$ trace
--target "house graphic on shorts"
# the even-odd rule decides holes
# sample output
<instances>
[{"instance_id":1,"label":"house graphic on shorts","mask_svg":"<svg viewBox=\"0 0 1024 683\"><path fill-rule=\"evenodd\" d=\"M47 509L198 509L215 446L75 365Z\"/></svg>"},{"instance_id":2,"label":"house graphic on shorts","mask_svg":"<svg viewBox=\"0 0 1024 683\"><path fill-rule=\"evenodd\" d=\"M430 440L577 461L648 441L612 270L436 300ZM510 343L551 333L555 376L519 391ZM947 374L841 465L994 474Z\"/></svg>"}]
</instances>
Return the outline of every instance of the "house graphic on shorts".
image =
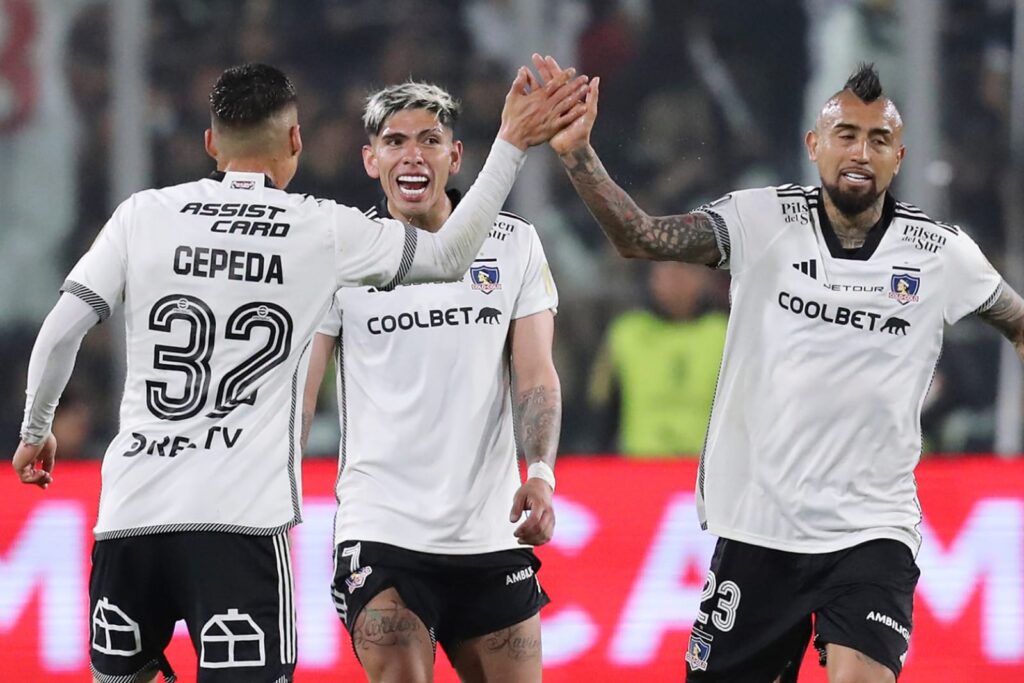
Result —
<instances>
[{"instance_id":1,"label":"house graphic on shorts","mask_svg":"<svg viewBox=\"0 0 1024 683\"><path fill-rule=\"evenodd\" d=\"M230 609L224 614L214 615L204 626L201 632L201 642L200 667L205 668L223 668L263 666L265 662L265 638L264 633L248 614L241 613L236 609Z\"/></svg>"},{"instance_id":2,"label":"house graphic on shorts","mask_svg":"<svg viewBox=\"0 0 1024 683\"><path fill-rule=\"evenodd\" d=\"M102 597L97 603L92 614L92 646L96 651L106 655L119 656L133 656L141 651L141 638L139 624L126 615L119 607L109 602L106 597Z\"/></svg>"}]
</instances>

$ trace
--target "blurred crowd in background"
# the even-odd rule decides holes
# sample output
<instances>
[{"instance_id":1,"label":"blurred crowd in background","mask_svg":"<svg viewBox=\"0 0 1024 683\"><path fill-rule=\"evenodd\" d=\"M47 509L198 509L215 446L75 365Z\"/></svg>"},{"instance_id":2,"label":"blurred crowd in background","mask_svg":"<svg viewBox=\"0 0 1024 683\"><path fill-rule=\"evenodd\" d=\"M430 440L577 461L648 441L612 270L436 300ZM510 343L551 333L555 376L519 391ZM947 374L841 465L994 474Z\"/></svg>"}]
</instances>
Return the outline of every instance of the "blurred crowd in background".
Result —
<instances>
[{"instance_id":1,"label":"blurred crowd in background","mask_svg":"<svg viewBox=\"0 0 1024 683\"><path fill-rule=\"evenodd\" d=\"M464 190L475 176L497 130L503 99L517 67L536 49L603 80L594 143L613 177L651 214L681 213L738 188L787 183L818 184L803 149L803 137L823 99L839 88L858 60L876 61L888 92L898 104L908 74L901 69L901 19L897 0L554 0L535 5L533 30L544 44L523 45L522 8L515 0L308 0L297 2L214 0L153 0L149 3L147 129L154 161L152 187L202 178L214 169L202 146L211 84L225 67L249 60L283 67L297 85L305 150L292 189L367 209L382 197L378 186L363 170L359 149L367 141L360 121L365 96L377 87L411 78L442 84L460 99L464 109L455 134L467 147L463 171L453 182ZM538 225L561 295L556 332L556 360L564 390L562 453L697 454L703 438L728 309L728 276L709 269L632 263L616 256L574 192L549 149L536 149L521 181L536 189L514 194L508 207ZM940 141L933 181L941 186L944 207L920 207L968 230L998 267L1003 242L1010 90L1011 0L943 0L940 25ZM68 232L34 258L54 265L53 298L63 275L90 244L112 210L107 165L119 138L111 117L110 7L107 2L78 0L67 20L66 41L57 71L66 79L73 130ZM923 415L927 453L990 451L999 337L971 320L951 329ZM116 424L118 326L106 324L88 334L54 426L64 458L99 457ZM27 356L47 306L4 316L0 337L0 421L13 444L21 420ZM310 449L312 455L332 456L338 442L332 390L325 387ZM0 127L0 149L18 127L14 124ZM0 205L4 232L20 229ZM5 284L3 307L22 296Z\"/></svg>"}]
</instances>

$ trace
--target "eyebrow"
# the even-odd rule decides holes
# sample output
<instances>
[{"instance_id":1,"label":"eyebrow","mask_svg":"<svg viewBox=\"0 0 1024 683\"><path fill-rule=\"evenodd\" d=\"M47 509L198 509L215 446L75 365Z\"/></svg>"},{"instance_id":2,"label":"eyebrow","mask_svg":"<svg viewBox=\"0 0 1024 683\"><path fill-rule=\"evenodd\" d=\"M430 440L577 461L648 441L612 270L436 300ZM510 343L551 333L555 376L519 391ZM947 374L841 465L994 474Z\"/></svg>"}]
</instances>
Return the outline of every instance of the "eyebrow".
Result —
<instances>
[{"instance_id":1,"label":"eyebrow","mask_svg":"<svg viewBox=\"0 0 1024 683\"><path fill-rule=\"evenodd\" d=\"M847 130L857 132L861 131L862 128L854 124L841 122L837 122L831 129L840 131ZM892 137L894 133L893 129L886 127L876 127L868 130L868 135L881 135L887 137Z\"/></svg>"},{"instance_id":2,"label":"eyebrow","mask_svg":"<svg viewBox=\"0 0 1024 683\"><path fill-rule=\"evenodd\" d=\"M387 129L378 136L382 139L403 139L411 137L420 138L433 134L442 135L445 133L443 126L433 126L433 127L422 129L411 135L401 131L388 131Z\"/></svg>"}]
</instances>

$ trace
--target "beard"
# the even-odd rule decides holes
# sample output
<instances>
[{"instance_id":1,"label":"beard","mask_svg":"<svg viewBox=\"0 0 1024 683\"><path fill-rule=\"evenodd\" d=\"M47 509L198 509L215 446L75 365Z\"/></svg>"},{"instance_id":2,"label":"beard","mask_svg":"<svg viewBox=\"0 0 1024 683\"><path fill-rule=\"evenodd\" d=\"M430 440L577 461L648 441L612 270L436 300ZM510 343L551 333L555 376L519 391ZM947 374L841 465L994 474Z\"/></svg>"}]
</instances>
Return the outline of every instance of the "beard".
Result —
<instances>
[{"instance_id":1,"label":"beard","mask_svg":"<svg viewBox=\"0 0 1024 683\"><path fill-rule=\"evenodd\" d=\"M828 184L822 178L822 185L835 206L844 216L851 217L857 216L874 205L882 193L878 190L873 178L870 187L860 192L845 191L840 188L838 183Z\"/></svg>"}]
</instances>

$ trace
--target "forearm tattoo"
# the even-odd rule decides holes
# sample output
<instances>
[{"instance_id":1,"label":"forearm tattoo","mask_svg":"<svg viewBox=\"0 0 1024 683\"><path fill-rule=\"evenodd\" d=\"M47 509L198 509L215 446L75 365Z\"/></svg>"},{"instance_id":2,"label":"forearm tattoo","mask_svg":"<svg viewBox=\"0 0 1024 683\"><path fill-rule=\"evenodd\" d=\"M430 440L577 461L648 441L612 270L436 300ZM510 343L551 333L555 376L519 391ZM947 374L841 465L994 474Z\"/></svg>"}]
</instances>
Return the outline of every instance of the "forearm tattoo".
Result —
<instances>
[{"instance_id":1,"label":"forearm tattoo","mask_svg":"<svg viewBox=\"0 0 1024 683\"><path fill-rule=\"evenodd\" d=\"M590 147L572 152L564 161L569 177L578 193L609 239L622 255L657 260L671 260L713 265L722 260L711 220L705 214L697 213L658 217L652 217L638 207L630 195L613 181Z\"/></svg>"},{"instance_id":2,"label":"forearm tattoo","mask_svg":"<svg viewBox=\"0 0 1024 683\"><path fill-rule=\"evenodd\" d=\"M300 448L303 455L306 451L311 428L315 413L312 410L308 411L304 410L302 413L302 421L300 437Z\"/></svg>"},{"instance_id":3,"label":"forearm tattoo","mask_svg":"<svg viewBox=\"0 0 1024 683\"><path fill-rule=\"evenodd\" d=\"M367 607L359 617L352 634L353 643L356 649L367 649L372 646L386 647L391 646L406 646L416 640L422 628L420 621L410 609L396 601L391 601L391 607L375 608Z\"/></svg>"},{"instance_id":4,"label":"forearm tattoo","mask_svg":"<svg viewBox=\"0 0 1024 683\"><path fill-rule=\"evenodd\" d=\"M514 626L485 636L484 644L487 652L495 654L503 654L514 661L523 661L541 657L541 642L537 635L519 626Z\"/></svg>"},{"instance_id":5,"label":"forearm tattoo","mask_svg":"<svg viewBox=\"0 0 1024 683\"><path fill-rule=\"evenodd\" d=\"M1013 343L1019 355L1024 359L1024 299L1006 283L1002 282L995 295L995 301L984 310L979 312L979 316L997 329L1008 339Z\"/></svg>"},{"instance_id":6,"label":"forearm tattoo","mask_svg":"<svg viewBox=\"0 0 1024 683\"><path fill-rule=\"evenodd\" d=\"M528 464L541 460L553 467L555 460L559 438L562 407L560 388L541 385L526 390L518 394L515 413L518 421L518 431L523 452Z\"/></svg>"}]
</instances>

